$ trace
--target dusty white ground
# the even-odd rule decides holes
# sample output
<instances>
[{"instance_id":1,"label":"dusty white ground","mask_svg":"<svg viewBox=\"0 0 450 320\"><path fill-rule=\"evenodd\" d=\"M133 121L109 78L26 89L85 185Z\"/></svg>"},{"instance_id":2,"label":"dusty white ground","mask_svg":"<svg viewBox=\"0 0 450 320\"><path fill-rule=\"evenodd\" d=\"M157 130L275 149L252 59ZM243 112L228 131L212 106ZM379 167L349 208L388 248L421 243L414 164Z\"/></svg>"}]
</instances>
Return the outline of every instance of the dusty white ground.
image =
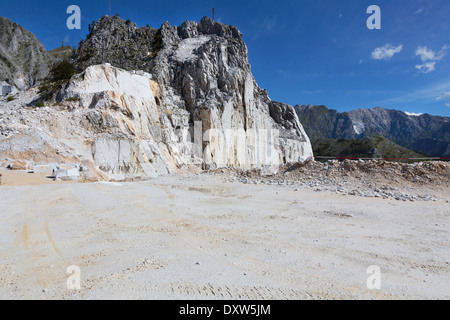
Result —
<instances>
[{"instance_id":1,"label":"dusty white ground","mask_svg":"<svg viewBox=\"0 0 450 320\"><path fill-rule=\"evenodd\" d=\"M0 186L0 299L111 299L347 299L351 298L364 299L450 299L450 204L444 201L428 202L409 202L335 194L328 192L317 193L307 188L296 191L290 187L225 183L210 175L161 177L149 182L75 184L53 184L33 186ZM81 267L81 291L68 291L66 270L71 264ZM366 288L367 268L372 265L381 267L381 290L370 290Z\"/></svg>"}]
</instances>

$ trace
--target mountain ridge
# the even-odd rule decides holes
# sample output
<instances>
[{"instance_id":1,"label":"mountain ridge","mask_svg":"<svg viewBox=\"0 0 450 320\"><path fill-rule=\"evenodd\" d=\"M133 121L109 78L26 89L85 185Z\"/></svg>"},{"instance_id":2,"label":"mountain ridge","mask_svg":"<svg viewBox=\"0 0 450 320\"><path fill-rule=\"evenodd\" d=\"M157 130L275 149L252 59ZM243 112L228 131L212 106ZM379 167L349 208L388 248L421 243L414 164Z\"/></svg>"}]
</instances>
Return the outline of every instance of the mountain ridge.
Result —
<instances>
[{"instance_id":1,"label":"mountain ridge","mask_svg":"<svg viewBox=\"0 0 450 320\"><path fill-rule=\"evenodd\" d=\"M306 131L313 143L321 139L354 139L378 136L383 137L401 146L426 155L447 157L450 156L450 117L434 116L428 114L416 115L409 115L402 111L377 107L370 109L358 109L341 113L333 109L329 109L325 106L298 105L294 107Z\"/></svg>"},{"instance_id":2,"label":"mountain ridge","mask_svg":"<svg viewBox=\"0 0 450 320\"><path fill-rule=\"evenodd\" d=\"M0 17L0 79L5 81L21 90L25 90L35 85L42 79L46 77L52 65L52 59L43 44L37 39L35 35L18 24L4 17Z\"/></svg>"},{"instance_id":3,"label":"mountain ridge","mask_svg":"<svg viewBox=\"0 0 450 320\"><path fill-rule=\"evenodd\" d=\"M53 67L64 60L69 60L73 53L73 48L69 46L61 47L48 51L42 43L34 34L17 23L4 17L0 17L0 81L4 81L20 90L26 90L41 83L46 78Z\"/></svg>"}]
</instances>

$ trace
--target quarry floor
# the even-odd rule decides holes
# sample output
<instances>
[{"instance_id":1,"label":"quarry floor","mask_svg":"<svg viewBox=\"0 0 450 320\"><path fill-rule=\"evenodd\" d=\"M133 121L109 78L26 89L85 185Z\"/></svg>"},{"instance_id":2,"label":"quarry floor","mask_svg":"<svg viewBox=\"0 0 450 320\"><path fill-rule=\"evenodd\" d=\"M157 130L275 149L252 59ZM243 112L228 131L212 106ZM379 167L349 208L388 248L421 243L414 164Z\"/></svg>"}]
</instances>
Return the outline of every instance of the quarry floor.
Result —
<instances>
[{"instance_id":1,"label":"quarry floor","mask_svg":"<svg viewBox=\"0 0 450 320\"><path fill-rule=\"evenodd\" d=\"M376 198L367 198L323 192L319 193L305 187L297 191L289 187L235 183L225 183L213 176L200 174L159 177L151 181L123 183L55 183L45 180L49 184L31 183L26 186L0 186L0 299L311 299L450 299L450 204L442 200L431 202L407 202ZM369 290L366 285L368 266L380 267L380 289ZM80 290L68 289L67 282L74 279L67 271L68 266L78 266L80 271Z\"/></svg>"}]
</instances>

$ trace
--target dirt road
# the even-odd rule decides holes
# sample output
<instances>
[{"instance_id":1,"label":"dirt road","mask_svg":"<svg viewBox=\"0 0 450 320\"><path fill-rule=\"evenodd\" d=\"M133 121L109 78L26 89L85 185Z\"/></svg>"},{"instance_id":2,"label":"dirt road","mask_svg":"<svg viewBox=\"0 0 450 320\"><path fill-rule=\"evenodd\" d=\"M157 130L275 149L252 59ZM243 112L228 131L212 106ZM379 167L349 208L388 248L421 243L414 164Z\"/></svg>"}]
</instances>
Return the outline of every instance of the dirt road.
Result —
<instances>
[{"instance_id":1,"label":"dirt road","mask_svg":"<svg viewBox=\"0 0 450 320\"><path fill-rule=\"evenodd\" d=\"M0 187L0 299L300 299L371 299L450 298L450 204L443 201L431 202L406 202L338 195L327 192L317 193L307 188L296 191L289 187L224 183L209 175L159 177L149 182L70 184ZM379 266L381 271L381 287L378 291L366 288L367 268L373 265ZM81 290L68 290L66 269L74 264L81 270Z\"/></svg>"}]
</instances>

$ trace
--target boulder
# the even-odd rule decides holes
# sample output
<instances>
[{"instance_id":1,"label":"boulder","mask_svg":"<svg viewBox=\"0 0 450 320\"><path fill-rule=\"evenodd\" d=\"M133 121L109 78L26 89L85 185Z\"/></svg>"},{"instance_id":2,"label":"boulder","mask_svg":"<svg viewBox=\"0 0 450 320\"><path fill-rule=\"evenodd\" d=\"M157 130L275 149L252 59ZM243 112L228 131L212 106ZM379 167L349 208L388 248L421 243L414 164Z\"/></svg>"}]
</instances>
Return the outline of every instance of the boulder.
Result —
<instances>
[{"instance_id":1,"label":"boulder","mask_svg":"<svg viewBox=\"0 0 450 320\"><path fill-rule=\"evenodd\" d=\"M37 165L33 166L33 173L38 174L43 174L52 175L53 173L56 168L56 164L45 164L41 165Z\"/></svg>"},{"instance_id":2,"label":"boulder","mask_svg":"<svg viewBox=\"0 0 450 320\"><path fill-rule=\"evenodd\" d=\"M78 168L74 168L72 169L57 169L54 173L54 180L57 181L78 181L80 177L80 171Z\"/></svg>"},{"instance_id":3,"label":"boulder","mask_svg":"<svg viewBox=\"0 0 450 320\"><path fill-rule=\"evenodd\" d=\"M31 161L21 160L14 160L13 162L8 165L8 168L12 170L32 170L33 166L33 164Z\"/></svg>"}]
</instances>

